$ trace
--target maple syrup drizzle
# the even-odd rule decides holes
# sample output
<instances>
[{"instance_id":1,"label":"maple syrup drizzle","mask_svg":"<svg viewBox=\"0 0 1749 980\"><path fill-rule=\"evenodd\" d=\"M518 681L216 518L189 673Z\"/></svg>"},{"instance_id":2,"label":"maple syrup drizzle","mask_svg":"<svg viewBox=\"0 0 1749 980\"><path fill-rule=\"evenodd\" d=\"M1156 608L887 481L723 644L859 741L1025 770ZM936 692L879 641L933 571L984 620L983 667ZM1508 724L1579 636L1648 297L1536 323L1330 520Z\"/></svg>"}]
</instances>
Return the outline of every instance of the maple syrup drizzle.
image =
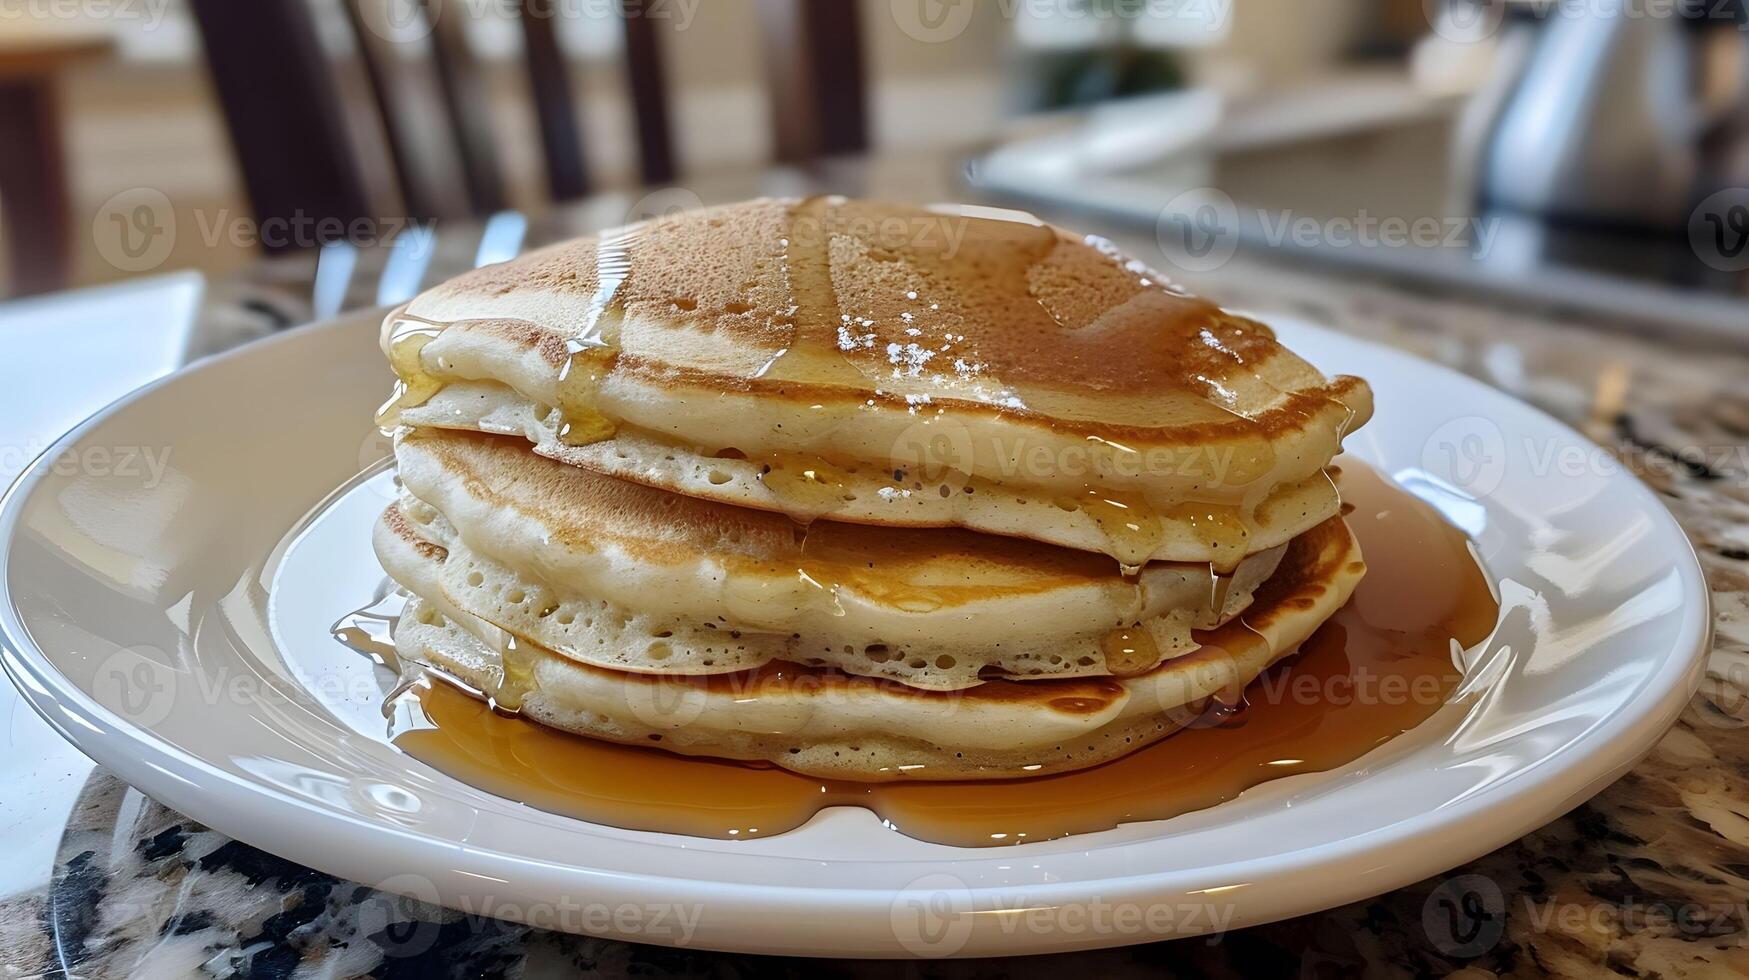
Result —
<instances>
[{"instance_id":1,"label":"maple syrup drizzle","mask_svg":"<svg viewBox=\"0 0 1749 980\"><path fill-rule=\"evenodd\" d=\"M596 287L576 332L566 341L566 359L560 370L556 388L557 436L560 442L572 446L585 446L614 437L618 423L600 410L598 389L619 355L618 332L610 330L608 314L615 311L624 285L632 273L631 246L640 232L641 224L600 240L596 249Z\"/></svg>"},{"instance_id":2,"label":"maple syrup drizzle","mask_svg":"<svg viewBox=\"0 0 1749 980\"><path fill-rule=\"evenodd\" d=\"M378 409L376 420L379 427L386 430L398 425L401 411L425 404L445 386L445 382L428 373L422 362L423 349L441 332L442 327L404 318L392 329L388 353L388 358L397 378L392 396Z\"/></svg>"},{"instance_id":3,"label":"maple syrup drizzle","mask_svg":"<svg viewBox=\"0 0 1749 980\"><path fill-rule=\"evenodd\" d=\"M1078 496L1064 499L1057 505L1066 510L1079 510L1090 518L1106 540L1106 552L1118 560L1126 575L1135 573L1152 558L1160 543L1164 528L1159 515L1135 495L1123 494L1086 486Z\"/></svg>"},{"instance_id":4,"label":"maple syrup drizzle","mask_svg":"<svg viewBox=\"0 0 1749 980\"><path fill-rule=\"evenodd\" d=\"M803 776L774 766L711 760L573 736L513 717L433 677L416 677L399 687L386 706L393 743L409 755L476 787L536 808L613 826L723 839L764 837L794 829L828 806L866 807L897 831L925 840L963 846L988 846L1044 840L1207 808L1274 778L1341 767L1426 720L1443 705L1462 678L1450 655L1452 640L1467 648L1485 638L1497 620L1498 604L1464 537L1421 501L1386 483L1365 466L1350 466L1342 478L1346 513L1370 569L1352 599L1287 660L1273 667L1245 688L1172 713L1183 730L1115 761L1079 772L989 781L864 783ZM1105 649L1125 665L1148 659L1144 632L1115 630Z\"/></svg>"},{"instance_id":5,"label":"maple syrup drizzle","mask_svg":"<svg viewBox=\"0 0 1749 980\"><path fill-rule=\"evenodd\" d=\"M883 213L836 197L812 197L791 206L780 252L773 256L787 291L787 308L776 314L782 331L748 376L770 380L872 387L882 398L899 396L907 384L918 390L910 410L929 420L929 388L1022 409L1027 403L1003 379L986 377L979 353L941 307L968 275L996 295L1026 296L1065 333L1065 362L1086 358L1079 335L1093 327L1069 321L1033 273L1049 262L1057 243L1056 232L1041 223L985 215L950 218L966 224L964 240L938 250L925 240L888 245L858 240L849 227ZM1158 551L1166 525L1184 526L1211 546L1217 565L1234 565L1248 550L1251 516L1275 483L1264 478L1277 464L1271 440L1262 436L1222 461L1221 483L1245 488L1239 501L1154 506L1139 493L1115 491L1093 480L1059 499L1059 506L1086 515L1126 574L1133 574ZM598 390L620 357L619 319L627 283L634 274L634 248L647 226L638 225L601 239L596 249L596 287L571 338L553 395L556 439L574 448L613 438L622 422L602 409ZM1110 243L1090 235L1085 242L1122 264L1135 290L1098 318L1101 323L1168 316L1199 329L1200 344L1238 367L1246 366L1245 331L1267 332L1205 302L1191 301L1151 269L1122 257ZM918 343L877 345L865 312L845 307L833 282L832 250L839 239L848 247L862 245L903 263L913 274L902 315ZM762 455L761 483L799 520L806 522L841 511L856 498L845 465L801 452ZM379 426L393 428L403 410L424 404L447 384L423 365L423 348L448 325L402 313L390 336L389 358L398 378L394 394L378 413ZM1123 473L1142 459L1136 448L1093 438L1095 460ZM1207 405L1234 417L1237 395L1218 378L1199 377ZM898 479L890 487L870 484L871 492L916 490ZM1338 428L1338 445L1355 413L1343 403L1346 418ZM964 490L963 479L948 492Z\"/></svg>"},{"instance_id":6,"label":"maple syrup drizzle","mask_svg":"<svg viewBox=\"0 0 1749 980\"><path fill-rule=\"evenodd\" d=\"M344 616L330 628L331 635L350 648L367 656L379 664L399 673L404 670L394 644L392 634L407 599L406 592L392 591L371 604Z\"/></svg>"},{"instance_id":7,"label":"maple syrup drizzle","mask_svg":"<svg viewBox=\"0 0 1749 980\"><path fill-rule=\"evenodd\" d=\"M1142 673L1153 668L1161 661L1161 653L1157 643L1144 627L1138 624L1112 631L1100 640L1106 666L1113 676L1124 677Z\"/></svg>"},{"instance_id":8,"label":"maple syrup drizzle","mask_svg":"<svg viewBox=\"0 0 1749 980\"><path fill-rule=\"evenodd\" d=\"M759 478L762 484L785 504L786 511L800 522L806 524L819 517L841 510L855 498L855 476L852 471L813 455L794 453L772 453L763 457Z\"/></svg>"}]
</instances>

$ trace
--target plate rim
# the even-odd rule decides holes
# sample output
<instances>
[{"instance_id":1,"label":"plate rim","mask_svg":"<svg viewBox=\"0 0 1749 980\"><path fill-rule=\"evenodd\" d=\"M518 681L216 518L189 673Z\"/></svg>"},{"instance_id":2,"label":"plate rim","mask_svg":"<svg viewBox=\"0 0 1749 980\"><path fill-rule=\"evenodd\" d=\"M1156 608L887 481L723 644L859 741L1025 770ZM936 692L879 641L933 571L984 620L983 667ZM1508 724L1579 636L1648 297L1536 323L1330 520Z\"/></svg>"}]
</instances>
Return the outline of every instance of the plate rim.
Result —
<instances>
[{"instance_id":1,"label":"plate rim","mask_svg":"<svg viewBox=\"0 0 1749 980\"><path fill-rule=\"evenodd\" d=\"M1581 735L1580 756L1536 783L1494 786L1424 816L1286 854L1205 867L1147 870L1124 876L1037 883L1022 888L966 884L968 896L1007 899L1023 889L1029 902L1082 901L1096 882L1100 901L1161 900L1198 894L1196 877L1247 882L1232 929L1314 912L1392 890L1472 861L1543 826L1624 775L1655 746L1692 698L1702 678L1714 630L1713 601L1691 539L1653 490L1623 467L1607 477L1631 486L1661 530L1684 543L1671 559L1682 580L1681 626L1661 665L1622 702L1644 709L1632 719L1615 710ZM35 712L79 749L143 790L229 836L342 878L385 880L405 868L422 866L438 849L457 853L457 843L285 794L270 784L224 771L105 708L59 671L28 635L14 608L9 572L22 505L50 471L46 464L104 422L189 375L325 332L355 328L381 311L367 310L296 328L200 361L125 394L47 445L0 497L0 664ZM539 888L539 879L611 877L619 887L674 903L732 900L741 921L794 909L800 903L876 921L864 932L883 949L797 948L730 934L728 943L699 942L691 948L815 955L910 955L890 933L893 890L884 886L742 883L549 864L524 880ZM1317 342L1332 339L1434 374L1483 400L1503 402L1580 446L1597 445L1560 419L1462 373L1377 341L1349 335L1284 312L1267 318ZM310 845L311 829L293 817L301 816L385 843L371 868L335 866L339 859ZM1031 934L1028 953L1105 947L1163 938L1156 934L1063 936ZM1325 886L1312 902L1287 900L1289 879L1320 873ZM466 854L533 864L501 849L466 846ZM990 955L1003 951L972 942L953 955ZM239 796L230 802L211 790L215 782ZM596 934L648 942L648 938L608 930ZM967 849L966 861L992 857L991 851ZM276 820L244 820L244 812L275 814ZM124 739L83 737L101 732L125 735ZM952 868L959 858L930 862ZM1552 755L1524 769L1548 766Z\"/></svg>"}]
</instances>

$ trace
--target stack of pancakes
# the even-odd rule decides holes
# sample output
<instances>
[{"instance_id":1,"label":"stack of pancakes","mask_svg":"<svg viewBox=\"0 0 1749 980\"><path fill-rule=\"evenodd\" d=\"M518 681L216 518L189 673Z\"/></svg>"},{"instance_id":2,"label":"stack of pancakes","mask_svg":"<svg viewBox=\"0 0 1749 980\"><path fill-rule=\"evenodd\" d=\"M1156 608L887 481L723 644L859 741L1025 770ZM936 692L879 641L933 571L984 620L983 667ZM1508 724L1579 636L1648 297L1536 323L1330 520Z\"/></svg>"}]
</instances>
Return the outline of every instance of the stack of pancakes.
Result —
<instances>
[{"instance_id":1,"label":"stack of pancakes","mask_svg":"<svg viewBox=\"0 0 1749 980\"><path fill-rule=\"evenodd\" d=\"M910 209L829 198L762 201L675 215L475 271L428 292L387 317L382 343L400 381L379 422L394 429L401 496L376 526L375 548L389 574L413 595L394 634L398 652L537 722L592 737L861 780L1013 777L1085 767L1123 755L1185 725L1292 650L1346 601L1364 570L1328 469L1344 437L1371 415L1370 390L1357 378L1328 378L1279 345L1267 328L1181 292L1101 239L1076 237L1012 212Z\"/></svg>"}]
</instances>

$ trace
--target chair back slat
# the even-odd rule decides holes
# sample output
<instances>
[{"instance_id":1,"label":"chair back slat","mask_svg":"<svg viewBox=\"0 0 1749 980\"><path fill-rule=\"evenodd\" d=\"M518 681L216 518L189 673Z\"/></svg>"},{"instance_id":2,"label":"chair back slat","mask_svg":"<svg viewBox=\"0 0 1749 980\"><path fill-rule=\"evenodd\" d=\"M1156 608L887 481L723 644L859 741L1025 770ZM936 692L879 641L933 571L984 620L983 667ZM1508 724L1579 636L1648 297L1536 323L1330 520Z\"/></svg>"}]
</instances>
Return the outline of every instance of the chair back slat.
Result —
<instances>
[{"instance_id":1,"label":"chair back slat","mask_svg":"<svg viewBox=\"0 0 1749 980\"><path fill-rule=\"evenodd\" d=\"M420 221L494 214L508 203L497 117L485 73L470 47L466 3L447 0L340 0L359 57L339 60L323 44L309 0L190 0L257 218L342 221L397 214ZM867 148L867 108L857 4L829 0L758 0L778 160L795 163ZM572 76L555 21L564 8L554 0L518 0L525 72L540 136L549 194L554 201L571 201L593 192ZM641 180L647 185L669 184L678 177L671 98L663 63L664 28L651 0L622 0L625 70ZM410 12L425 19L412 30L396 31L395 19ZM369 100L345 97L352 88L369 89ZM274 241L269 249L315 243Z\"/></svg>"},{"instance_id":2,"label":"chair back slat","mask_svg":"<svg viewBox=\"0 0 1749 980\"><path fill-rule=\"evenodd\" d=\"M472 214L466 175L453 134L441 85L432 64L434 46L428 37L413 39L393 39L390 29L398 0L345 0L344 5L387 137L407 216L419 220L460 217Z\"/></svg>"},{"instance_id":3,"label":"chair back slat","mask_svg":"<svg viewBox=\"0 0 1749 980\"><path fill-rule=\"evenodd\" d=\"M556 202L584 197L591 189L568 64L557 35L555 24L556 11L551 0L520 0L520 19L524 41L524 55L534 109L541 137L550 195Z\"/></svg>"},{"instance_id":4,"label":"chair back slat","mask_svg":"<svg viewBox=\"0 0 1749 980\"><path fill-rule=\"evenodd\" d=\"M473 214L492 214L506 206L505 184L500 164L489 89L467 38L465 5L448 0L422 0L432 32L433 60L451 128L451 134L459 157Z\"/></svg>"},{"instance_id":5,"label":"chair back slat","mask_svg":"<svg viewBox=\"0 0 1749 980\"><path fill-rule=\"evenodd\" d=\"M651 14L647 0L622 0L626 75L639 150L640 177L646 185L660 185L673 182L678 173L673 150L668 88L662 62L656 19Z\"/></svg>"},{"instance_id":6,"label":"chair back slat","mask_svg":"<svg viewBox=\"0 0 1749 980\"><path fill-rule=\"evenodd\" d=\"M768 92L775 141L774 156L781 162L800 163L822 156L862 152L868 148L866 94L858 4L807 0L759 0L758 8L766 52Z\"/></svg>"},{"instance_id":7,"label":"chair back slat","mask_svg":"<svg viewBox=\"0 0 1749 980\"><path fill-rule=\"evenodd\" d=\"M190 0L204 47L211 80L226 121L256 221L348 221L373 213L372 196L331 67L305 0ZM305 243L271 236L262 243L269 251L288 249Z\"/></svg>"}]
</instances>

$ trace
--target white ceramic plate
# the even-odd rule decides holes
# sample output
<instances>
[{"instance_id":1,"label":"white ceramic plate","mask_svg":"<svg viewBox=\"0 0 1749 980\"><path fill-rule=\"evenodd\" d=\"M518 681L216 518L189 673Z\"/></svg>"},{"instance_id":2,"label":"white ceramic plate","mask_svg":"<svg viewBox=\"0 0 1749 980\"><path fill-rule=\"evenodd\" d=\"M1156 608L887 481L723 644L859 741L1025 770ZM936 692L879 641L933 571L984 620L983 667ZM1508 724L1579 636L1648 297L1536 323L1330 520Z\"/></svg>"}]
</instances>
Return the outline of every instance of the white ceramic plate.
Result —
<instances>
[{"instance_id":1,"label":"white ceramic plate","mask_svg":"<svg viewBox=\"0 0 1749 980\"><path fill-rule=\"evenodd\" d=\"M601 827L531 810L470 788L405 757L385 743L378 707L389 678L329 638L328 626L381 582L366 530L385 500L385 477L350 479L387 451L368 419L389 385L369 315L301 330L205 363L132 396L79 427L25 473L0 509L0 628L7 671L39 713L84 751L151 795L239 839L327 872L471 911L622 938L745 951L832 955L982 955L1097 947L1248 925L1361 899L1448 869L1512 840L1586 799L1633 765L1677 715L1699 681L1710 620L1704 581L1685 537L1654 495L1572 431L1487 387L1407 356L1309 326L1276 320L1282 340L1326 369L1367 376L1377 393L1378 413L1350 448L1470 530L1504 600L1500 627L1470 655L1462 697L1420 728L1341 771L1274 781L1209 811L1050 842L975 851L924 843L884 829L868 811L839 807L791 833L750 841L713 841Z\"/></svg>"}]
</instances>

